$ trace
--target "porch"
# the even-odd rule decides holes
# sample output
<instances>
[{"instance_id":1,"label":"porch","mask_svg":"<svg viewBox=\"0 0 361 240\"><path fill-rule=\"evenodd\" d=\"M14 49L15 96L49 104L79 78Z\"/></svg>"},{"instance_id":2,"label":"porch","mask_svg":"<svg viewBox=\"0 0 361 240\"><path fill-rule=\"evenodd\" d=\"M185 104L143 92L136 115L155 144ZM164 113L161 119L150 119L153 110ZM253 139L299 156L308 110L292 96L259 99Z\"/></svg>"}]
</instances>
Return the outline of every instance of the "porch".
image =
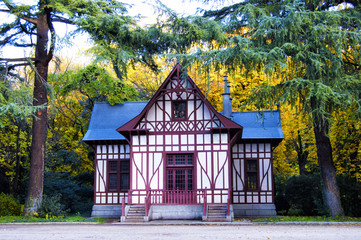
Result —
<instances>
[{"instance_id":1,"label":"porch","mask_svg":"<svg viewBox=\"0 0 361 240\"><path fill-rule=\"evenodd\" d=\"M128 195L128 205L125 204L125 198L122 202L122 221L143 221L167 219L172 220L186 220L184 219L192 220L201 219L204 221L231 221L233 218L233 211L230 203L231 199L228 189L208 190L209 189L187 190L158 190L150 190L146 191L142 190L129 190Z\"/></svg>"}]
</instances>

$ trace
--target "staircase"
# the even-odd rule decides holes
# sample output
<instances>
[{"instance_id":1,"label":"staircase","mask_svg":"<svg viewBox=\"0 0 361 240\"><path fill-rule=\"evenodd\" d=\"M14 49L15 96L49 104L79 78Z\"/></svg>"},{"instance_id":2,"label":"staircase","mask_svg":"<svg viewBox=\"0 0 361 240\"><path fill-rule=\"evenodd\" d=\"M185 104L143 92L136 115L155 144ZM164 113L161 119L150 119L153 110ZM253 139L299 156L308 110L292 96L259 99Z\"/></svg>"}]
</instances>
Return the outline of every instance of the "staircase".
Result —
<instances>
[{"instance_id":1,"label":"staircase","mask_svg":"<svg viewBox=\"0 0 361 240\"><path fill-rule=\"evenodd\" d=\"M129 209L125 217L125 222L144 222L145 210L145 206L143 205L131 205L130 204Z\"/></svg>"},{"instance_id":2,"label":"staircase","mask_svg":"<svg viewBox=\"0 0 361 240\"><path fill-rule=\"evenodd\" d=\"M219 204L215 205L208 205L207 217L206 217L205 221L210 222L226 222L231 221L230 217L227 217L227 205L223 204Z\"/></svg>"}]
</instances>

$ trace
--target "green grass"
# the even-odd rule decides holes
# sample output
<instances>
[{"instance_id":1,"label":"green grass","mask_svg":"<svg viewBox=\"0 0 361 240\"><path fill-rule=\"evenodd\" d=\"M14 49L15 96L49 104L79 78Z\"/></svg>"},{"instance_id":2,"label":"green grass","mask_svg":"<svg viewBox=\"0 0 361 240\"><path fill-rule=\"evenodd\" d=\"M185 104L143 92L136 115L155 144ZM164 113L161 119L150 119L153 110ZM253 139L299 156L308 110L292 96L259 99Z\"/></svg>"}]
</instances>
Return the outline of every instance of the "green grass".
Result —
<instances>
[{"instance_id":1,"label":"green grass","mask_svg":"<svg viewBox=\"0 0 361 240\"><path fill-rule=\"evenodd\" d=\"M316 216L278 216L280 217L261 218L253 219L250 221L255 222L361 222L361 218L359 217L350 217L342 216L336 217Z\"/></svg>"},{"instance_id":2,"label":"green grass","mask_svg":"<svg viewBox=\"0 0 361 240\"><path fill-rule=\"evenodd\" d=\"M1 216L0 219L0 223L18 223L47 222L89 222L102 223L106 222L106 219L98 218L94 218L92 219L83 217L79 215L78 215L73 216L59 217L45 219L47 218L32 217L16 216Z\"/></svg>"}]
</instances>

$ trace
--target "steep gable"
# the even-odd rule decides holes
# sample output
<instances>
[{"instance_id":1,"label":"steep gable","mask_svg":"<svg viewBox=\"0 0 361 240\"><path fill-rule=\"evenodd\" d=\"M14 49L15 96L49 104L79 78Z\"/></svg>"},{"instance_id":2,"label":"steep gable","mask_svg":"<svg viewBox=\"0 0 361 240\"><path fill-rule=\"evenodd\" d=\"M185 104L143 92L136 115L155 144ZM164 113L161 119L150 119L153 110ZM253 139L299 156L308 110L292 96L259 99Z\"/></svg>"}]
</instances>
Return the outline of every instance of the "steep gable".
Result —
<instances>
[{"instance_id":1,"label":"steep gable","mask_svg":"<svg viewBox=\"0 0 361 240\"><path fill-rule=\"evenodd\" d=\"M212 130L224 130L241 131L242 127L217 112L205 97L190 77L182 75L181 68L178 63L173 69L156 93L141 113L133 119L116 130L126 136L132 131L167 132L200 132Z\"/></svg>"}]
</instances>

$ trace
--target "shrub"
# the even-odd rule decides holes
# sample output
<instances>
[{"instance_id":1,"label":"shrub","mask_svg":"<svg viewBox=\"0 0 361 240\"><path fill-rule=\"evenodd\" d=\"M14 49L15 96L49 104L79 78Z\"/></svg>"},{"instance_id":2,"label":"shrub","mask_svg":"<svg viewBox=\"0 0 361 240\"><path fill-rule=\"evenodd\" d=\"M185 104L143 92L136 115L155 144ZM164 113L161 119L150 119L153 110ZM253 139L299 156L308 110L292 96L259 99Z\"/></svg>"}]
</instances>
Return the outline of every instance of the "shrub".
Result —
<instances>
[{"instance_id":1,"label":"shrub","mask_svg":"<svg viewBox=\"0 0 361 240\"><path fill-rule=\"evenodd\" d=\"M344 209L345 215L355 217L361 217L361 182L359 182L354 178L353 178L346 176L338 176L337 179L339 187L341 200L343 209Z\"/></svg>"},{"instance_id":2,"label":"shrub","mask_svg":"<svg viewBox=\"0 0 361 240\"><path fill-rule=\"evenodd\" d=\"M42 204L38 211L38 216L42 218L51 218L65 216L67 212L64 205L60 203L61 195L62 194L58 194L53 196L47 197L49 196L44 195L43 199Z\"/></svg>"},{"instance_id":3,"label":"shrub","mask_svg":"<svg viewBox=\"0 0 361 240\"><path fill-rule=\"evenodd\" d=\"M18 200L15 199L12 195L3 193L0 193L0 216L16 216L20 215L22 211L22 207Z\"/></svg>"},{"instance_id":4,"label":"shrub","mask_svg":"<svg viewBox=\"0 0 361 240\"><path fill-rule=\"evenodd\" d=\"M316 175L309 175L307 176L303 175L290 177L287 181L285 188L285 197L290 206L289 214L298 215L314 216L315 215L325 215L326 213L323 203L321 184L320 177Z\"/></svg>"},{"instance_id":5,"label":"shrub","mask_svg":"<svg viewBox=\"0 0 361 240\"><path fill-rule=\"evenodd\" d=\"M92 183L93 179L93 173L83 173L72 177L70 173L66 173L45 172L44 190L44 194L49 195L56 193L61 194L60 202L65 205L65 209L69 209L70 213L75 213L79 212L82 214L88 214L91 212L91 208L93 204L93 187L88 182Z\"/></svg>"},{"instance_id":6,"label":"shrub","mask_svg":"<svg viewBox=\"0 0 361 240\"><path fill-rule=\"evenodd\" d=\"M278 216L279 215L287 215L290 208L290 206L285 196L286 179L287 178L283 176L279 176L275 175L274 181L275 193L275 204Z\"/></svg>"}]
</instances>

